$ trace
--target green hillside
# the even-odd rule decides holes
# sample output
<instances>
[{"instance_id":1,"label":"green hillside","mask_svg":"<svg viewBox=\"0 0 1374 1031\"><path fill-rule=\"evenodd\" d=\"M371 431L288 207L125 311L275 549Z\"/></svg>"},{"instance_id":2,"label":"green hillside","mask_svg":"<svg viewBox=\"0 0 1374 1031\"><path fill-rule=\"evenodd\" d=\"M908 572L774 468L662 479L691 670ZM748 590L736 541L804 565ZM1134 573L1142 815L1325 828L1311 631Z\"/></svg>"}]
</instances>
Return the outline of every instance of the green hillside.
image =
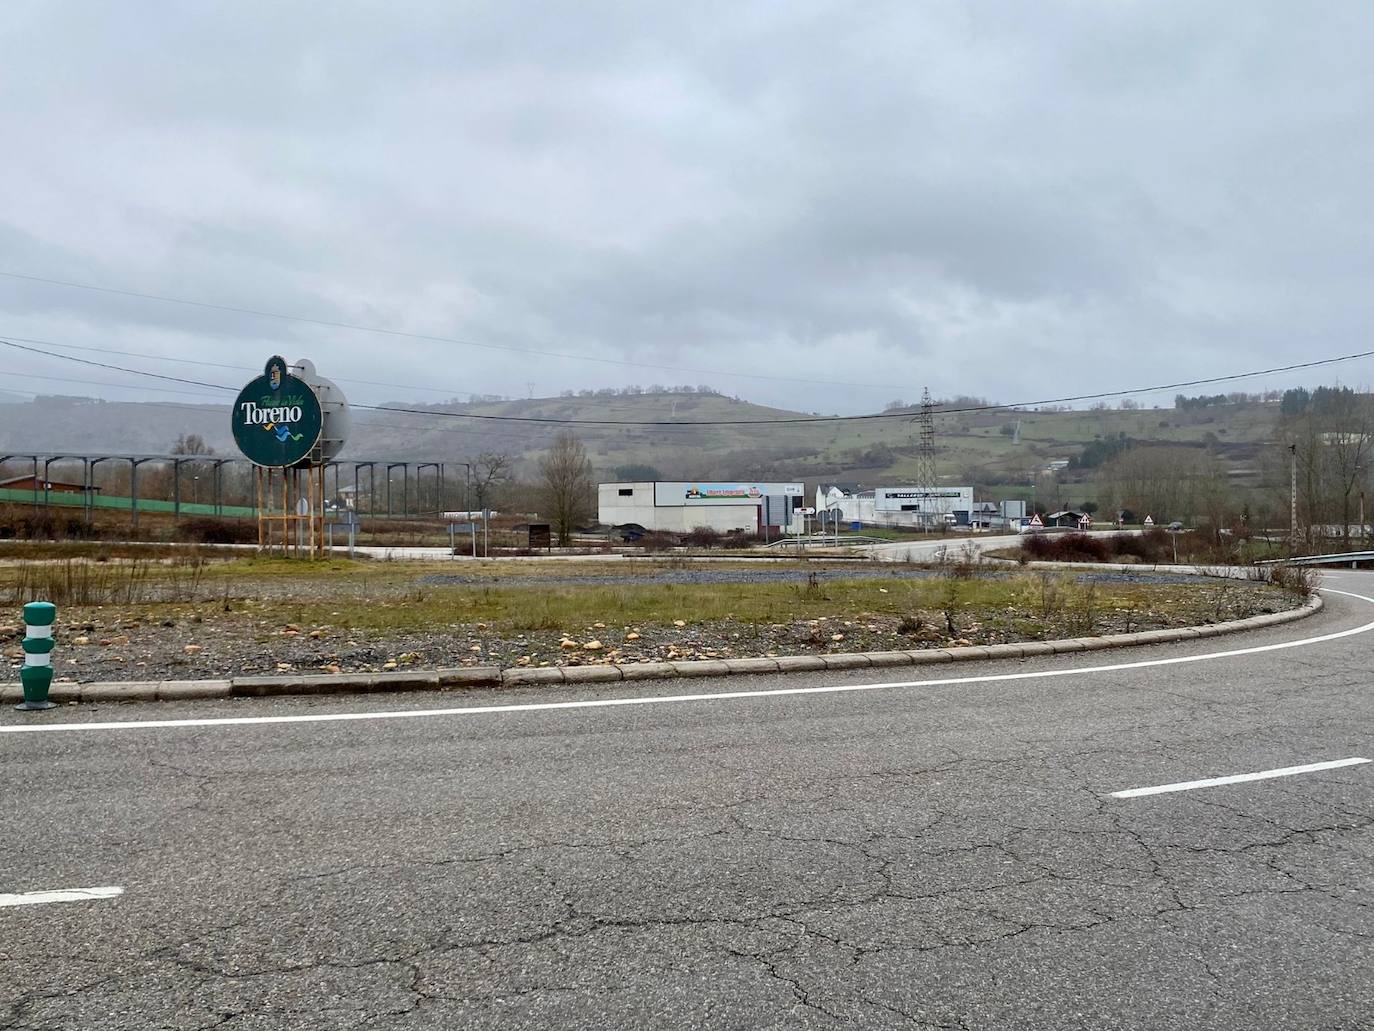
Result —
<instances>
[{"instance_id":1,"label":"green hillside","mask_svg":"<svg viewBox=\"0 0 1374 1031\"><path fill-rule=\"evenodd\" d=\"M678 421L708 425L658 426L583 425L572 427L585 444L599 475L610 477L618 467L648 464L667 478L706 479L842 480L869 484L909 481L916 475L915 430L910 410L882 419L778 425L768 421L810 414L760 406L718 394L665 392L533 399L430 406L396 402L426 414L356 411L353 437L342 458L457 462L491 450L518 456L522 478L533 478L536 460L563 425L459 418L460 414L556 420ZM1089 445L1125 437L1135 442L1205 446L1221 459L1238 485L1252 483L1267 442L1272 441L1280 409L1276 403L1249 401L1184 412L1171 407L1127 410L937 412L935 419L940 479L979 486L1027 484L1054 459L1077 459ZM74 453L165 452L180 433L198 433L220 454L233 454L226 409L217 405L173 406L66 399L0 406L0 453L38 449ZM1069 469L1059 477L1070 482L1086 480L1092 471Z\"/></svg>"}]
</instances>

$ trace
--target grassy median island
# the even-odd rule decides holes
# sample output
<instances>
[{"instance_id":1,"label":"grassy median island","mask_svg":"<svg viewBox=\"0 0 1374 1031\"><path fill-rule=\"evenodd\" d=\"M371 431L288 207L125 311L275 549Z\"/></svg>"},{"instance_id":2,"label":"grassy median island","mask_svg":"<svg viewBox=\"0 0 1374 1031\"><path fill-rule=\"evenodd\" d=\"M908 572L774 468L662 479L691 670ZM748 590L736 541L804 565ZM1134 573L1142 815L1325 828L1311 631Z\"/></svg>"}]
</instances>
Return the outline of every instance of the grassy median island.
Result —
<instances>
[{"instance_id":1,"label":"grassy median island","mask_svg":"<svg viewBox=\"0 0 1374 1031\"><path fill-rule=\"evenodd\" d=\"M318 563L181 553L159 558L12 559L0 564L0 598L15 619L0 609L0 643L14 679L21 662L19 604L40 596L59 605L57 676L80 680L192 679L281 672L345 672L474 665L537 666L937 648L1116 633L1218 622L1297 606L1302 593L1263 583L1153 575L952 567L938 570L879 564L623 562L389 562L334 559Z\"/></svg>"}]
</instances>

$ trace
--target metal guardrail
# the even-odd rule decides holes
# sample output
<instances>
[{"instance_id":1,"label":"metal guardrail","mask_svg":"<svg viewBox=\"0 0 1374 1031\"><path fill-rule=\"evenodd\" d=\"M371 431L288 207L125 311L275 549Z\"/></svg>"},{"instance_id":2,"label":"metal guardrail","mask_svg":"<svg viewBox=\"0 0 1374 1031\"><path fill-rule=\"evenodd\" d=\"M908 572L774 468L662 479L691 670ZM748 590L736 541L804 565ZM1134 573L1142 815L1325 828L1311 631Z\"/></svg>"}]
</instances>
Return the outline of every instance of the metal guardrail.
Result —
<instances>
[{"instance_id":1,"label":"metal guardrail","mask_svg":"<svg viewBox=\"0 0 1374 1031\"><path fill-rule=\"evenodd\" d=\"M784 537L763 546L767 548L791 547L796 548L800 544L801 548L810 547L844 547L852 545L906 543L900 541L863 535L851 535L841 536L837 542L833 534L824 536Z\"/></svg>"},{"instance_id":2,"label":"metal guardrail","mask_svg":"<svg viewBox=\"0 0 1374 1031\"><path fill-rule=\"evenodd\" d=\"M1353 568L1358 562L1374 561L1374 551L1361 551L1355 552L1326 555L1302 556L1284 559L1257 560L1256 565L1342 565L1349 562Z\"/></svg>"}]
</instances>

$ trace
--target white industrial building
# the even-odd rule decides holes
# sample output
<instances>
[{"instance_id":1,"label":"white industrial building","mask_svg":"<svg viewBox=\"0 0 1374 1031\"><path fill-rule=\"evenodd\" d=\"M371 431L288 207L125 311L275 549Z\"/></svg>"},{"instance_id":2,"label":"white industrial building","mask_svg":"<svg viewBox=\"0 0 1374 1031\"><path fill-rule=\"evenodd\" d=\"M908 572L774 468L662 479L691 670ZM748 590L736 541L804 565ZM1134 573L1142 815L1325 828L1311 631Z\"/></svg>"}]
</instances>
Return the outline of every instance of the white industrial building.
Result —
<instances>
[{"instance_id":1,"label":"white industrial building","mask_svg":"<svg viewBox=\"0 0 1374 1031\"><path fill-rule=\"evenodd\" d=\"M815 506L818 518L835 518L842 522L858 522L873 526L910 527L927 526L938 523L954 523L967 524L971 521L974 508L972 487L927 487L909 486L880 487L869 490L850 491L840 487L822 485L817 488Z\"/></svg>"},{"instance_id":2,"label":"white industrial building","mask_svg":"<svg viewBox=\"0 0 1374 1031\"><path fill-rule=\"evenodd\" d=\"M737 530L759 533L765 526L786 527L793 522L804 501L804 486L799 483L762 483L671 481L636 481L599 484L598 492L598 522L615 526L636 524L650 530L684 533L703 526L722 532Z\"/></svg>"}]
</instances>

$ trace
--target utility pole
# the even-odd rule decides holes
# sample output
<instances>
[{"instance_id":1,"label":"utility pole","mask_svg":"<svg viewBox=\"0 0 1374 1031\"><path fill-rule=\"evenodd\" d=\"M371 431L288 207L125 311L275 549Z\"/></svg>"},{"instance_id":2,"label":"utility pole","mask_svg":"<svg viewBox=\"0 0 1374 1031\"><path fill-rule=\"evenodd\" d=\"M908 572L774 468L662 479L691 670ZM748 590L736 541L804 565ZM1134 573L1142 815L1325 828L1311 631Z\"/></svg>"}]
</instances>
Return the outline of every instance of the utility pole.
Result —
<instances>
[{"instance_id":1,"label":"utility pole","mask_svg":"<svg viewBox=\"0 0 1374 1031\"><path fill-rule=\"evenodd\" d=\"M1297 531L1297 469L1296 444L1291 444L1289 448L1291 458L1290 469L1290 550L1296 553L1298 540Z\"/></svg>"}]
</instances>

